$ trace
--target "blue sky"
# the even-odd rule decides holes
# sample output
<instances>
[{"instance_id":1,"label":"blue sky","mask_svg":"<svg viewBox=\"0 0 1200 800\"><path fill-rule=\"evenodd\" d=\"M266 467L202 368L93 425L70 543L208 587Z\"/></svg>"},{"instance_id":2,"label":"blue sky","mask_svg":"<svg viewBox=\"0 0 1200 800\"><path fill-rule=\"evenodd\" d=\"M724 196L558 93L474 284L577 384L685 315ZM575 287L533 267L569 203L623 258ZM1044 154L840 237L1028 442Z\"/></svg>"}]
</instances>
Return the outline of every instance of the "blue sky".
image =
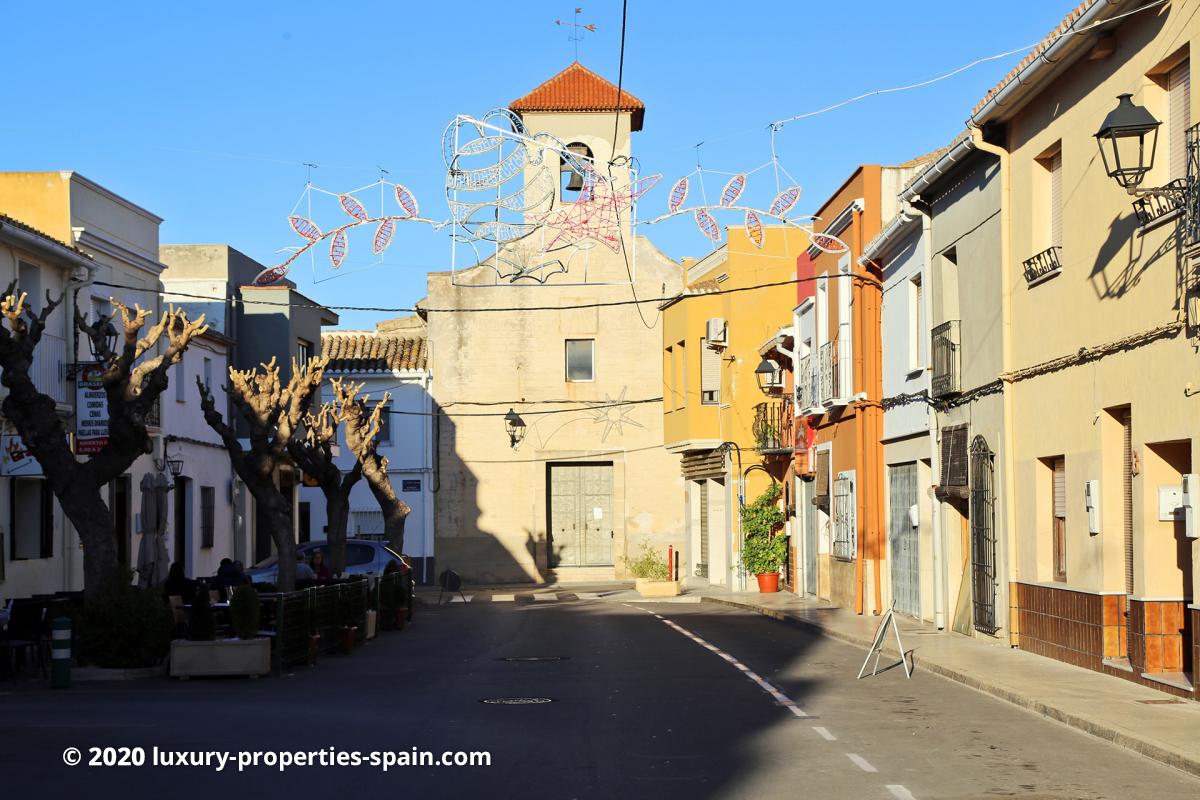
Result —
<instances>
[{"instance_id":1,"label":"blue sky","mask_svg":"<svg viewBox=\"0 0 1200 800\"><path fill-rule=\"evenodd\" d=\"M371 183L381 166L416 194L426 215L446 216L439 135L456 113L478 114L520 96L570 63L574 46L554 20L571 18L573 6L563 2L355 3L10 3L4 9L6 36L0 59L17 112L0 121L0 170L75 169L163 217L162 243L228 243L268 265L279 262L278 249L296 243L285 219L305 186L306 162L317 163L313 183L338 192ZM755 167L770 159L768 122L819 108L869 90L917 82L985 56L1036 42L1054 27L1073 2L927 2L789 3L744 0L734 3L672 3L630 0L624 85L647 104L645 127L633 140L644 174L662 172L665 178L645 200L640 216L663 208L671 182L695 167L697 141L704 167L733 172ZM982 65L931 87L869 99L786 127L776 138L780 161L805 189L797 210L810 214L858 163L898 163L945 144L960 130L972 105L1021 58L1015 55ZM338 273L300 261L290 275L307 294L332 305L408 306L424 295L426 271L448 269L450 249L444 234L411 224L400 228L382 266L354 270L372 262L357 249ZM616 82L621 3L585 0L581 20L598 26L580 45L580 61ZM673 257L704 254L706 241L687 219L645 230ZM368 327L382 315L346 311L343 326Z\"/></svg>"}]
</instances>

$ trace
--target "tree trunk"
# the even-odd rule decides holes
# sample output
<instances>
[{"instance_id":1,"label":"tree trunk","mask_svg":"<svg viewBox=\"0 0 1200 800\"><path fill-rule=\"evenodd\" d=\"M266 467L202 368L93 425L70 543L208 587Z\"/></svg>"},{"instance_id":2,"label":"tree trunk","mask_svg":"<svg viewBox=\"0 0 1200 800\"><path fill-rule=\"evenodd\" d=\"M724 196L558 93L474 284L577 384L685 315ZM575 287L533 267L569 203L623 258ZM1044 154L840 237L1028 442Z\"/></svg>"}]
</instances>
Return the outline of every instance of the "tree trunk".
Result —
<instances>
[{"instance_id":1,"label":"tree trunk","mask_svg":"<svg viewBox=\"0 0 1200 800\"><path fill-rule=\"evenodd\" d=\"M377 472L364 470L364 474L368 476L368 484L383 513L386 534L389 545L396 553L403 554L405 527L406 518L411 510L408 504L398 499L390 482L386 477L386 472L383 473L386 482L381 485L371 478L370 474L378 474Z\"/></svg>"},{"instance_id":2,"label":"tree trunk","mask_svg":"<svg viewBox=\"0 0 1200 800\"><path fill-rule=\"evenodd\" d=\"M278 570L276 589L281 592L291 592L295 589L296 552L291 507L286 503L286 499L271 482L269 491L261 491L265 487L259 487L262 494L247 484L257 503L263 504L265 517L269 526L269 532L276 547Z\"/></svg>"},{"instance_id":3,"label":"tree trunk","mask_svg":"<svg viewBox=\"0 0 1200 800\"><path fill-rule=\"evenodd\" d=\"M121 577L121 567L129 567L118 563L115 530L110 510L101 498L99 492L78 481L63 492L55 492L64 513L77 531L83 550L84 584L86 596L93 597L110 582Z\"/></svg>"},{"instance_id":4,"label":"tree trunk","mask_svg":"<svg viewBox=\"0 0 1200 800\"><path fill-rule=\"evenodd\" d=\"M326 494L327 528L326 532L329 551L330 571L336 575L344 572L346 568L346 544L349 514L349 501L347 495L339 491Z\"/></svg>"}]
</instances>

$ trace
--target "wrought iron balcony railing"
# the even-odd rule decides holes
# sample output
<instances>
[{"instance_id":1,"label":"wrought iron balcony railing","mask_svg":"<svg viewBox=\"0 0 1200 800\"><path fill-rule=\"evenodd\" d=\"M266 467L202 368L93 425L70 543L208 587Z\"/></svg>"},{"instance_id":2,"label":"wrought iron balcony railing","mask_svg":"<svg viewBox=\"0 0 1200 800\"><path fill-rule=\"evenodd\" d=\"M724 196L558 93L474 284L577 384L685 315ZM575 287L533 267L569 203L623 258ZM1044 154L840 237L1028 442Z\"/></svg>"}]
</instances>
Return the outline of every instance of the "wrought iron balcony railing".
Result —
<instances>
[{"instance_id":1,"label":"wrought iron balcony railing","mask_svg":"<svg viewBox=\"0 0 1200 800\"><path fill-rule=\"evenodd\" d=\"M755 409L755 417L752 428L756 451L763 453L791 453L794 448L794 417L792 413L792 403L785 401L778 400L759 403Z\"/></svg>"},{"instance_id":2,"label":"wrought iron balcony railing","mask_svg":"<svg viewBox=\"0 0 1200 800\"><path fill-rule=\"evenodd\" d=\"M1024 274L1028 284L1032 285L1061 271L1060 246L1055 245L1031 257L1023 262Z\"/></svg>"},{"instance_id":3,"label":"wrought iron balcony railing","mask_svg":"<svg viewBox=\"0 0 1200 800\"><path fill-rule=\"evenodd\" d=\"M1181 177L1161 187L1169 193L1142 196L1133 201L1133 209L1140 226L1147 226L1173 213L1184 209L1187 196L1187 180Z\"/></svg>"},{"instance_id":4,"label":"wrought iron balcony railing","mask_svg":"<svg viewBox=\"0 0 1200 800\"><path fill-rule=\"evenodd\" d=\"M799 361L795 377L796 385L796 404L802 412L817 407L817 377L815 371L816 358L810 355L802 357Z\"/></svg>"},{"instance_id":5,"label":"wrought iron balcony railing","mask_svg":"<svg viewBox=\"0 0 1200 800\"><path fill-rule=\"evenodd\" d=\"M936 326L931 330L931 351L932 359L931 392L935 398L959 393L961 389L960 364L960 320L950 320Z\"/></svg>"}]
</instances>

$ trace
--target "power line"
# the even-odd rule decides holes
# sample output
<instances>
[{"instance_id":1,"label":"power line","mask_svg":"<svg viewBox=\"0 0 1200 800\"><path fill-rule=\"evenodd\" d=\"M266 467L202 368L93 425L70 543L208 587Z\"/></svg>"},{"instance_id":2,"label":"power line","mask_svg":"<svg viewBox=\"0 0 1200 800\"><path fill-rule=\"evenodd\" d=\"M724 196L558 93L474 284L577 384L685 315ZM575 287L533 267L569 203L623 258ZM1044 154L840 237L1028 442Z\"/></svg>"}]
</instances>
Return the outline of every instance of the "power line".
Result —
<instances>
[{"instance_id":1,"label":"power line","mask_svg":"<svg viewBox=\"0 0 1200 800\"><path fill-rule=\"evenodd\" d=\"M683 300L695 297L709 297L826 280L833 280L841 276L828 274L790 279L692 294L685 293L641 299L602 301L553 306L520 306L465 308L395 307L374 307L294 303L243 298L236 296L207 295L99 281L93 281L90 285L183 298L276 307L391 313L480 313L503 312L554 311L612 307ZM853 273L849 276L854 280L881 288L881 282L868 276Z\"/></svg>"}]
</instances>

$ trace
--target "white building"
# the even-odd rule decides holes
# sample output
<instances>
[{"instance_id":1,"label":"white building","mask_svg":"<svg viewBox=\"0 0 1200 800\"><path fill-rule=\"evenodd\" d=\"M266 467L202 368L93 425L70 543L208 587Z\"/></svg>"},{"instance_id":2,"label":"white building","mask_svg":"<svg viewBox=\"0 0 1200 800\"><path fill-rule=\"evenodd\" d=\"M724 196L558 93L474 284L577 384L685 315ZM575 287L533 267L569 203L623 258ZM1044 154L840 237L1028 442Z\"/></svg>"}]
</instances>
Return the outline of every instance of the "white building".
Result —
<instances>
[{"instance_id":1,"label":"white building","mask_svg":"<svg viewBox=\"0 0 1200 800\"><path fill-rule=\"evenodd\" d=\"M383 414L379 451L388 458L388 471L397 495L412 508L405 525L404 555L410 557L418 582L431 582L434 577L434 516L433 493L438 489L434 463L436 420L431 392L431 376L427 363L425 323L417 316L381 322L374 331L329 331L321 334L321 351L329 357L326 379L340 378L365 385L360 393L377 402L386 392L391 395L388 413ZM383 516L364 478L351 491L348 535L353 538L384 538ZM319 489L307 486L300 490L298 520L300 542L326 539L325 498ZM344 473L353 467L354 456L344 444L344 434L340 434L339 465ZM332 397L329 386L323 388L324 401Z\"/></svg>"}]
</instances>

